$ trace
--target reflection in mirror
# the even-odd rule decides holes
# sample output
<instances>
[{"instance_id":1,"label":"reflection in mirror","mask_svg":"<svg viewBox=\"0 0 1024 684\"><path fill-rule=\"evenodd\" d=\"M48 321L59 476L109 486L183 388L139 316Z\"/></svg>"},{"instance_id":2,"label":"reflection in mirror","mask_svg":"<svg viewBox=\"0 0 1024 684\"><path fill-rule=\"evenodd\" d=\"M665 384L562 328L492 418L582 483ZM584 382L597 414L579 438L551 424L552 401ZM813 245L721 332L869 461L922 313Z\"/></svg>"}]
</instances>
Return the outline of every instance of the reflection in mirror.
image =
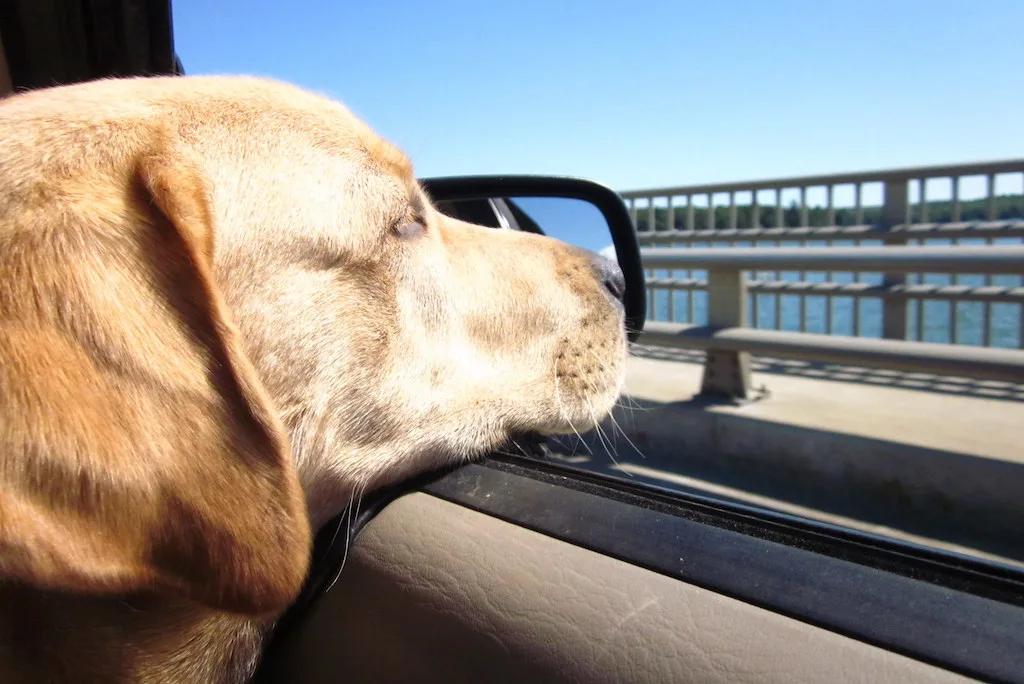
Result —
<instances>
[{"instance_id":1,"label":"reflection in mirror","mask_svg":"<svg viewBox=\"0 0 1024 684\"><path fill-rule=\"evenodd\" d=\"M495 228L521 230L545 235L615 260L615 252L609 228L601 211L591 203L583 200L561 197L514 197L500 198L469 199L438 202L436 207L444 214L469 222Z\"/></svg>"}]
</instances>

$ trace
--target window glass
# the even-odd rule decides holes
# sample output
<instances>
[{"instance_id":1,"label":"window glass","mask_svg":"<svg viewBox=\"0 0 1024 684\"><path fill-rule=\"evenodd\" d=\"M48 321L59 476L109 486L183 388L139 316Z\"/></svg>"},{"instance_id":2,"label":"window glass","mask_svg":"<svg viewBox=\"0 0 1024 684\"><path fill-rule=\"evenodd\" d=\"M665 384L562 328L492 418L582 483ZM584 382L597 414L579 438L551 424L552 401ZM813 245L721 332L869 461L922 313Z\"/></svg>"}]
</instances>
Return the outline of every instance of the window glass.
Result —
<instances>
[{"instance_id":1,"label":"window glass","mask_svg":"<svg viewBox=\"0 0 1024 684\"><path fill-rule=\"evenodd\" d=\"M186 73L261 73L334 95L410 156L420 177L480 174L554 174L592 178L619 190L633 215L646 256L674 247L687 257L647 269L648 332L631 350L624 396L601 430L551 441L544 459L642 485L751 506L1006 563L1024 564L1018 521L1024 516L1024 377L1020 372L1024 343L1022 259L997 271L966 258L956 269L923 260L921 249L1019 249L1024 235L1024 161L1020 161L1020 54L1006 28L1024 25L1024 4L1018 0L824 3L660 3L642 8L613 3L308 2L248 4L174 0L174 43ZM606 227L592 206L565 200L516 198L502 209L489 199L441 209L491 227L539 231L614 258ZM911 250L905 262L856 258L868 250ZM754 253L740 267L723 254Z\"/></svg>"}]
</instances>

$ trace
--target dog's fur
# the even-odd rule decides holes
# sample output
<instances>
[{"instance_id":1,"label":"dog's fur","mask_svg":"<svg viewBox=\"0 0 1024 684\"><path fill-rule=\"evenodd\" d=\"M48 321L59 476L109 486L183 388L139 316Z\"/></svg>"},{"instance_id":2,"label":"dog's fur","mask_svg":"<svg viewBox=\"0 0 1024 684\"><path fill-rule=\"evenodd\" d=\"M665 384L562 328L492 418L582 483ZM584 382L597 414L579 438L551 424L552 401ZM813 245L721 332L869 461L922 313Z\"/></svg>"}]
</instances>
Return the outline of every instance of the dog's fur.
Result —
<instances>
[{"instance_id":1,"label":"dog's fur","mask_svg":"<svg viewBox=\"0 0 1024 684\"><path fill-rule=\"evenodd\" d=\"M566 432L588 428L607 413L621 388L626 343L621 310L595 273L593 255L544 237L465 224L439 214L415 181L408 159L333 101L281 83L249 78L189 77L111 80L16 95L0 103L0 681L193 682L242 681L251 673L265 630L295 597L307 570L311 533L362 492L433 466L481 455L520 431Z\"/></svg>"}]
</instances>

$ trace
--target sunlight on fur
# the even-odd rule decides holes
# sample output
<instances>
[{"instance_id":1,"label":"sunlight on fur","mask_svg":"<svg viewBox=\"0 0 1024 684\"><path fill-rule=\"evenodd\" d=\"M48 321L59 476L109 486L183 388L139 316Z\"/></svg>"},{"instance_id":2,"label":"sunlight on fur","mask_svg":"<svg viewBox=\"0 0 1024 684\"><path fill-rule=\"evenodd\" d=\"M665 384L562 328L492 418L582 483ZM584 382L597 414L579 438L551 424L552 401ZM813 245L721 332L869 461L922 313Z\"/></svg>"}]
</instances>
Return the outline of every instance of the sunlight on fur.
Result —
<instances>
[{"instance_id":1,"label":"sunlight on fur","mask_svg":"<svg viewBox=\"0 0 1024 684\"><path fill-rule=\"evenodd\" d=\"M311 534L333 515L358 506L362 493L440 465L482 456L523 432L580 434L598 425L620 397L626 352L623 311L596 274L594 255L548 238L472 225L440 215L416 181L410 161L336 102L285 84L251 78L184 77L102 81L11 96L0 104L0 543L0 624L19 639L0 641L0 680L238 682L250 675L267 628L295 597L307 572Z\"/></svg>"}]
</instances>

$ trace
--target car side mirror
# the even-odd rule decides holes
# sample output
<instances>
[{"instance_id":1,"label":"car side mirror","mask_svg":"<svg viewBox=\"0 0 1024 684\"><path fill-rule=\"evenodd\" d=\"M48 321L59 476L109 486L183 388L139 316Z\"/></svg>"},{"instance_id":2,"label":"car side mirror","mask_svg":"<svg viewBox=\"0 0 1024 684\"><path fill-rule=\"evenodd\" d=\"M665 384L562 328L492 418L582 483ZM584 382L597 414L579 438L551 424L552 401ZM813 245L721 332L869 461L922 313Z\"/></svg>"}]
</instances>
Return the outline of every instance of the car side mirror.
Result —
<instances>
[{"instance_id":1,"label":"car side mirror","mask_svg":"<svg viewBox=\"0 0 1024 684\"><path fill-rule=\"evenodd\" d=\"M624 306L629 341L635 341L643 330L646 312L646 291L637 238L628 210L619 195L606 186L584 179L544 176L463 176L420 179L420 183L442 213L466 221L499 229L521 230L549 236L602 255L618 263L625 280Z\"/></svg>"}]
</instances>

